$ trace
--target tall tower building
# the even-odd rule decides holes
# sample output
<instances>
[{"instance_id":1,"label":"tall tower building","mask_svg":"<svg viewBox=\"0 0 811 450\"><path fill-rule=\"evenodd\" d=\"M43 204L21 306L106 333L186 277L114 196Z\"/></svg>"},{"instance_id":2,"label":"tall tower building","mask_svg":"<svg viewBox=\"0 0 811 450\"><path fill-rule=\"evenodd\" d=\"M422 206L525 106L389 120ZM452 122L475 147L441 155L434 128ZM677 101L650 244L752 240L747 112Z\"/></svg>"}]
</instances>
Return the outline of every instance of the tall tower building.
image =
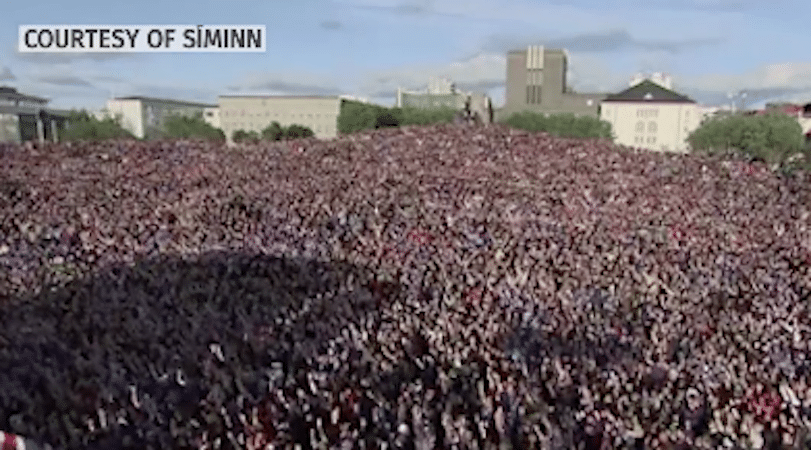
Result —
<instances>
[{"instance_id":1,"label":"tall tower building","mask_svg":"<svg viewBox=\"0 0 811 450\"><path fill-rule=\"evenodd\" d=\"M539 45L508 52L507 63L505 106L501 113L502 118L516 112L529 111L548 113L570 113L598 117L599 102L608 94L574 94L568 92L566 76L568 69L568 53L562 49L550 49Z\"/></svg>"}]
</instances>

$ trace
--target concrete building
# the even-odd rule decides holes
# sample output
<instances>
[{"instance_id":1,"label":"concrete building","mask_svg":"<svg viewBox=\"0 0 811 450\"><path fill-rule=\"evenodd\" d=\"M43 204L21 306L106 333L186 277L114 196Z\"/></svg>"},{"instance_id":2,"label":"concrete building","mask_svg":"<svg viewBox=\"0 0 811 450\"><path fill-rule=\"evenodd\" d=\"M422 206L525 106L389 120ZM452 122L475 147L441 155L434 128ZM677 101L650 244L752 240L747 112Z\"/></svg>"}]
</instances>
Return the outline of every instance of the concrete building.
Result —
<instances>
[{"instance_id":1,"label":"concrete building","mask_svg":"<svg viewBox=\"0 0 811 450\"><path fill-rule=\"evenodd\" d=\"M217 109L216 105L167 99L154 98L141 96L131 96L112 99L107 101L106 108L102 112L102 116L117 117L121 119L121 126L132 133L138 138L152 139L161 137L166 118L172 115L180 115L189 116L200 115L210 123L215 122L213 109ZM212 112L212 116L206 116L206 112Z\"/></svg>"},{"instance_id":2,"label":"concrete building","mask_svg":"<svg viewBox=\"0 0 811 450\"><path fill-rule=\"evenodd\" d=\"M204 119L207 123L215 128L221 129L221 124L219 112L219 107L215 106L213 107L208 107L204 109Z\"/></svg>"},{"instance_id":3,"label":"concrete building","mask_svg":"<svg viewBox=\"0 0 811 450\"><path fill-rule=\"evenodd\" d=\"M232 142L233 133L239 130L260 132L274 121L278 122L282 126L288 126L294 124L302 125L312 129L317 138L331 138L337 136L337 121L342 100L342 96L294 96L272 95L228 95L219 97L220 121L228 142Z\"/></svg>"},{"instance_id":4,"label":"concrete building","mask_svg":"<svg viewBox=\"0 0 811 450\"><path fill-rule=\"evenodd\" d=\"M59 134L66 122L68 111L55 109L47 107L48 99L20 93L14 88L6 86L0 86L0 142L13 143L19 143L27 141L49 141L58 142Z\"/></svg>"},{"instance_id":5,"label":"concrete building","mask_svg":"<svg viewBox=\"0 0 811 450\"><path fill-rule=\"evenodd\" d=\"M706 109L697 105L694 101L665 87L650 79L646 79L642 81L634 80L629 88L619 93L609 96L602 102L600 118L611 124L618 144L634 147L642 147L654 150L682 152L689 151L686 139L701 123L706 116L715 112L711 109Z\"/></svg>"},{"instance_id":6,"label":"concrete building","mask_svg":"<svg viewBox=\"0 0 811 450\"><path fill-rule=\"evenodd\" d=\"M507 55L506 94L504 107L499 110L498 120L502 120L517 112L528 111L551 114L568 113L595 117L599 116L600 103L608 94L590 93L586 94L572 93L567 84L568 57L565 50L555 49L547 49L542 46L531 46L524 50L509 51Z\"/></svg>"},{"instance_id":7,"label":"concrete building","mask_svg":"<svg viewBox=\"0 0 811 450\"><path fill-rule=\"evenodd\" d=\"M410 107L427 109L438 108L448 108L460 111L464 110L468 103L472 114L477 114L484 123L491 123L493 118L492 102L487 94L460 91L450 80L439 78L429 80L428 89L421 91L408 91L398 87L395 106L400 108L405 107Z\"/></svg>"}]
</instances>

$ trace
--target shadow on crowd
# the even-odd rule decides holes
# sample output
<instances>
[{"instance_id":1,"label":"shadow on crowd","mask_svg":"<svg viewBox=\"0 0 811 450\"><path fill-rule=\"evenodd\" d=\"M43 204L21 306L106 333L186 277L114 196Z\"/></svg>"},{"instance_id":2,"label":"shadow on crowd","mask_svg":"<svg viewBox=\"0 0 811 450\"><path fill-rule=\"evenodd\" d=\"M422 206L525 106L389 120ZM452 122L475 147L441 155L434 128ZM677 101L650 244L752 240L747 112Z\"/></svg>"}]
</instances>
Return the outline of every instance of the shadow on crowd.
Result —
<instances>
[{"instance_id":1,"label":"shadow on crowd","mask_svg":"<svg viewBox=\"0 0 811 450\"><path fill-rule=\"evenodd\" d=\"M348 338L347 325L361 323L382 310L399 289L395 284L379 283L368 269L343 262L325 262L250 254L217 252L190 259L163 256L144 260L130 267L114 267L95 275L60 286L47 288L33 298L15 298L1 306L4 326L0 327L0 367L8 368L0 371L0 430L61 448L198 448L202 443L220 441L220 448L245 448L248 428L270 440L286 433L288 441L310 448L307 416L329 416L334 405L318 403L326 397L312 390L314 381L309 376L318 373L328 374L330 388L340 391L350 368L337 358L316 362L315 355L344 354L344 358L363 359L356 349L330 349L328 343L343 334ZM283 397L299 400L279 405ZM371 372L354 375L373 377Z\"/></svg>"}]
</instances>

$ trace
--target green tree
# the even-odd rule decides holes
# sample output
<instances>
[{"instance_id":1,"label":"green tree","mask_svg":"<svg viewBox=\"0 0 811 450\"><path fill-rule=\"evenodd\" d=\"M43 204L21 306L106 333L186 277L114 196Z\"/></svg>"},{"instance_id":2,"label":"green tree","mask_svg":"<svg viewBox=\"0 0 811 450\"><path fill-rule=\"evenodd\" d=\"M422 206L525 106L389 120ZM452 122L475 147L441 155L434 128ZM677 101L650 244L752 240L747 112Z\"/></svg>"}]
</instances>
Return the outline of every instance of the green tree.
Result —
<instances>
[{"instance_id":1,"label":"green tree","mask_svg":"<svg viewBox=\"0 0 811 450\"><path fill-rule=\"evenodd\" d=\"M379 113L387 108L351 100L342 100L337 121L338 131L343 134L347 134L374 128Z\"/></svg>"},{"instance_id":2,"label":"green tree","mask_svg":"<svg viewBox=\"0 0 811 450\"><path fill-rule=\"evenodd\" d=\"M130 138L134 138L134 136L120 125L121 118L106 117L103 119L97 119L85 110L74 110L69 113L64 130L60 131L60 140L67 141L101 141L109 139Z\"/></svg>"},{"instance_id":3,"label":"green tree","mask_svg":"<svg viewBox=\"0 0 811 450\"><path fill-rule=\"evenodd\" d=\"M221 141L225 140L225 135L223 131L214 127L205 121L201 113L199 113L193 116L177 115L171 115L165 119L162 135L169 138L200 138L210 140Z\"/></svg>"},{"instance_id":4,"label":"green tree","mask_svg":"<svg viewBox=\"0 0 811 450\"><path fill-rule=\"evenodd\" d=\"M338 119L338 131L343 134L351 133L369 129L413 125L427 125L439 123L451 123L458 111L449 107L427 108L408 107L400 108L388 108L344 99L341 104Z\"/></svg>"},{"instance_id":5,"label":"green tree","mask_svg":"<svg viewBox=\"0 0 811 450\"><path fill-rule=\"evenodd\" d=\"M438 108L425 108L405 107L401 109L395 109L395 114L398 118L401 126L412 125L428 125L440 123L451 123L458 111L452 108L443 106Z\"/></svg>"},{"instance_id":6,"label":"green tree","mask_svg":"<svg viewBox=\"0 0 811 450\"><path fill-rule=\"evenodd\" d=\"M397 127L400 125L400 121L397 117L396 112L392 111L380 111L377 116L375 122L375 129L393 127Z\"/></svg>"},{"instance_id":7,"label":"green tree","mask_svg":"<svg viewBox=\"0 0 811 450\"><path fill-rule=\"evenodd\" d=\"M778 112L770 112L763 115L736 115L713 118L706 121L689 135L687 140L693 151L713 154L721 152L732 152L741 153L755 159L759 159L773 165L782 165L791 159L801 158L807 160L809 151L805 146L801 127L795 118Z\"/></svg>"},{"instance_id":8,"label":"green tree","mask_svg":"<svg viewBox=\"0 0 811 450\"><path fill-rule=\"evenodd\" d=\"M262 130L261 135L262 139L268 141L278 141L282 139L285 134L285 130L277 121L273 121L272 123Z\"/></svg>"},{"instance_id":9,"label":"green tree","mask_svg":"<svg viewBox=\"0 0 811 450\"><path fill-rule=\"evenodd\" d=\"M314 136L314 132L308 127L296 124L292 124L284 130L284 136L286 139L290 139L305 138Z\"/></svg>"},{"instance_id":10,"label":"green tree","mask_svg":"<svg viewBox=\"0 0 811 450\"><path fill-rule=\"evenodd\" d=\"M260 139L259 134L255 131L240 130L242 129L233 131L232 138L233 142L238 143L258 143Z\"/></svg>"},{"instance_id":11,"label":"green tree","mask_svg":"<svg viewBox=\"0 0 811 450\"><path fill-rule=\"evenodd\" d=\"M554 136L576 138L598 138L613 139L613 131L610 123L591 116L579 116L569 113L546 115L542 113L526 111L510 115L504 122L512 127L529 131L546 132Z\"/></svg>"}]
</instances>

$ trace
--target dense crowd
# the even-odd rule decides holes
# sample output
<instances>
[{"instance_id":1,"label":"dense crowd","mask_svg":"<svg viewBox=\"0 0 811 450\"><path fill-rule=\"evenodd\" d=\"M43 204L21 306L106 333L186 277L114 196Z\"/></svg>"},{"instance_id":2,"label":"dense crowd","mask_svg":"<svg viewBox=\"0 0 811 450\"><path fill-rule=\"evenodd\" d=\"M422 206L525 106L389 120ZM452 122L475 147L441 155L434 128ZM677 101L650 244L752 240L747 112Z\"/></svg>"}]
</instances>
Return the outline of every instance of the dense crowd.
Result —
<instances>
[{"instance_id":1,"label":"dense crowd","mask_svg":"<svg viewBox=\"0 0 811 450\"><path fill-rule=\"evenodd\" d=\"M316 139L227 147L194 141L139 142L133 141L0 148L0 368L0 430L59 448L342 448L409 449L808 448L811 444L811 175L776 175L764 165L734 158L660 154L594 140L559 139L498 126L443 125L380 130L320 142Z\"/></svg>"}]
</instances>

